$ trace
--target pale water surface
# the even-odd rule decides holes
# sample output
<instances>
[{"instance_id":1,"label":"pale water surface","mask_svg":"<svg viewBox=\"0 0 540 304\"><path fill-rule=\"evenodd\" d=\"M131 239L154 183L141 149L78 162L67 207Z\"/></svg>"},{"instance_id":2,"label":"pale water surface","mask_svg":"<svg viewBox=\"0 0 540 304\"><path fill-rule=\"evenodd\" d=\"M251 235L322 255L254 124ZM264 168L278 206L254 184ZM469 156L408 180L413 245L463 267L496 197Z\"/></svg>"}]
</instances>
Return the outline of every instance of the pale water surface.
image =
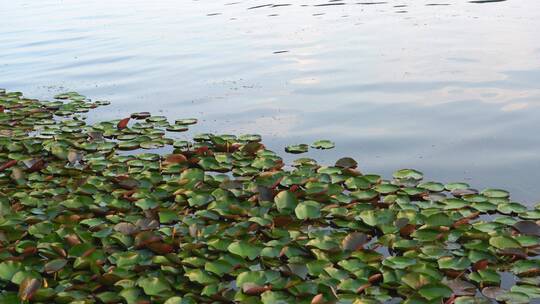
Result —
<instances>
[{"instance_id":1,"label":"pale water surface","mask_svg":"<svg viewBox=\"0 0 540 304\"><path fill-rule=\"evenodd\" d=\"M113 104L90 119L122 118L132 112L148 110L174 118L197 116L202 121L192 132L261 133L271 148L281 150L284 145L329 138L337 143L336 149L329 151L312 151L306 155L330 163L340 156L352 156L358 160L363 171L383 173L387 178L397 168L413 167L424 171L429 179L444 181L467 181L479 188L488 186L503 187L513 192L515 199L531 204L540 198L540 1L513 0L479 3L464 1L409 0L372 2L364 1L254 0L246 1L230 0L178 1L100 0L0 0L0 88L23 91L30 97L49 98L59 91L75 90L91 98L112 100Z\"/></svg>"}]
</instances>

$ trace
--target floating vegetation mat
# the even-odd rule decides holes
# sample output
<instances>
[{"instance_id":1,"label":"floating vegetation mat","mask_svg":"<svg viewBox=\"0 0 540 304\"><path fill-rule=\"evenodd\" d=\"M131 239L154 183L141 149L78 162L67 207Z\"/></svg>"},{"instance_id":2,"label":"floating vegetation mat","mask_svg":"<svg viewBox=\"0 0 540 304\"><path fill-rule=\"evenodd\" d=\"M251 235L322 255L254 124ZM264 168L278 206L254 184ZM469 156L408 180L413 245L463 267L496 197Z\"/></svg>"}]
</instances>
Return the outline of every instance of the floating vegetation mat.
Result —
<instances>
[{"instance_id":1,"label":"floating vegetation mat","mask_svg":"<svg viewBox=\"0 0 540 304\"><path fill-rule=\"evenodd\" d=\"M398 170L389 181L378 175L361 173L353 158L342 158L333 166L323 166L308 158L299 158L288 168L277 154L266 149L258 135L195 135L192 140L174 140L174 132L186 131L197 119L185 118L169 123L166 118L141 111L127 118L88 125L80 114L107 102L94 102L76 93L61 94L52 102L24 98L21 93L0 91L0 303L120 303L135 304L158 303L174 304L185 303L456 303L529 303L540 296L539 228L540 208L530 209L510 199L508 191L495 189L475 190L465 183L423 182L423 173L410 169ZM334 143L324 140L312 144L316 148L332 148ZM288 148L292 153L304 152L308 147L304 144ZM161 149L171 154L148 153L142 149Z\"/></svg>"}]
</instances>

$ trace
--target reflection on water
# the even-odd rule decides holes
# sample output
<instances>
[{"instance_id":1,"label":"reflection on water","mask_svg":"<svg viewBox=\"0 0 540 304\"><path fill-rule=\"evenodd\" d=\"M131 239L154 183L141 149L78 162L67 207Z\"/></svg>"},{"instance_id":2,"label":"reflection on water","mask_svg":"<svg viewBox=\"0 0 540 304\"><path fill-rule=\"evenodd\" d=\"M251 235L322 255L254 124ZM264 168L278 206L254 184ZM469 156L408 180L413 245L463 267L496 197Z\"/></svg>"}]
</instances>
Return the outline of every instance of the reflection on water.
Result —
<instances>
[{"instance_id":1,"label":"reflection on water","mask_svg":"<svg viewBox=\"0 0 540 304\"><path fill-rule=\"evenodd\" d=\"M137 0L93 1L71 0L14 1L0 0L0 87L23 91L32 97L47 98L59 91L76 90L90 97L113 100L113 106L98 113L103 120L133 112L149 110L175 118L197 116L202 122L194 131L233 132L256 132L267 136L266 141L275 149L294 143L308 143L320 138L331 138L338 144L334 151L312 151L308 155L329 162L345 155L356 157L364 171L382 172L388 176L395 168L416 167L434 180L467 180L479 189L486 186L505 187L520 201L531 203L540 198L540 124L540 41L537 31L540 26L540 2L519 0L497 1L319 1L189 1L163 0L150 2Z\"/></svg>"}]
</instances>

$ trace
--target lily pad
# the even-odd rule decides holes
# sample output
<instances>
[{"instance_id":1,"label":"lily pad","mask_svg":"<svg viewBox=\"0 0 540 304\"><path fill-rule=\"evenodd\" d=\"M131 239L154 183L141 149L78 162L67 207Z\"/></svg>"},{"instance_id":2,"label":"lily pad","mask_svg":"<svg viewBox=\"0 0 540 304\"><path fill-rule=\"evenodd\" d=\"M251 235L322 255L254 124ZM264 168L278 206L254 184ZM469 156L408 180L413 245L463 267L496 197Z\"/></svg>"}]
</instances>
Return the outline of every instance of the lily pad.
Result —
<instances>
[{"instance_id":1,"label":"lily pad","mask_svg":"<svg viewBox=\"0 0 540 304\"><path fill-rule=\"evenodd\" d=\"M518 241L508 236L494 236L489 239L489 243L496 248L500 249L521 248L521 246Z\"/></svg>"},{"instance_id":2,"label":"lily pad","mask_svg":"<svg viewBox=\"0 0 540 304\"><path fill-rule=\"evenodd\" d=\"M509 197L509 192L499 189L486 189L480 193L484 195L484 196L492 198L505 198Z\"/></svg>"},{"instance_id":3,"label":"lily pad","mask_svg":"<svg viewBox=\"0 0 540 304\"><path fill-rule=\"evenodd\" d=\"M190 125L195 124L199 121L195 118L186 118L184 119L179 119L175 120L175 124L178 125Z\"/></svg>"},{"instance_id":4,"label":"lily pad","mask_svg":"<svg viewBox=\"0 0 540 304\"><path fill-rule=\"evenodd\" d=\"M312 149L313 148L318 149L331 149L335 147L335 143L329 140L318 140L311 144Z\"/></svg>"},{"instance_id":5,"label":"lily pad","mask_svg":"<svg viewBox=\"0 0 540 304\"><path fill-rule=\"evenodd\" d=\"M412 169L402 169L393 173L393 177L397 179L409 179L416 180L418 181L423 179L423 173L419 171Z\"/></svg>"},{"instance_id":6,"label":"lily pad","mask_svg":"<svg viewBox=\"0 0 540 304\"><path fill-rule=\"evenodd\" d=\"M295 145L292 145L285 147L285 152L295 154L299 154L308 152L308 150L309 146L306 144L299 144Z\"/></svg>"},{"instance_id":7,"label":"lily pad","mask_svg":"<svg viewBox=\"0 0 540 304\"><path fill-rule=\"evenodd\" d=\"M424 298L430 301L441 298L449 298L452 294L452 288L451 290L448 286L441 284L427 284L418 290L418 293Z\"/></svg>"},{"instance_id":8,"label":"lily pad","mask_svg":"<svg viewBox=\"0 0 540 304\"><path fill-rule=\"evenodd\" d=\"M320 217L321 215L320 209L320 205L318 202L314 201L303 201L298 204L295 209L295 213L297 218L300 219L315 219Z\"/></svg>"}]
</instances>

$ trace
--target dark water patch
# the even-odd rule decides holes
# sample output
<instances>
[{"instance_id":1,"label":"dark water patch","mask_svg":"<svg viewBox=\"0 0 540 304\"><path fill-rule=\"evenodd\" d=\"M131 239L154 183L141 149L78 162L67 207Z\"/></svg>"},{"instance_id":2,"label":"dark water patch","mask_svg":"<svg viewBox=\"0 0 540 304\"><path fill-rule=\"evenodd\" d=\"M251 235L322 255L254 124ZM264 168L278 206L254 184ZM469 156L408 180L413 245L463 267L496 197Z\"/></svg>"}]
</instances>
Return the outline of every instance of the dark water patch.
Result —
<instances>
[{"instance_id":1,"label":"dark water patch","mask_svg":"<svg viewBox=\"0 0 540 304\"><path fill-rule=\"evenodd\" d=\"M56 39L43 40L39 41L33 41L29 43L21 44L20 47L23 48L29 48L39 46L49 45L62 44L73 42L83 41L89 37L83 36L78 36L76 37L64 37Z\"/></svg>"},{"instance_id":2,"label":"dark water patch","mask_svg":"<svg viewBox=\"0 0 540 304\"><path fill-rule=\"evenodd\" d=\"M329 3L321 4L313 5L316 7L333 6L345 5L345 3L340 2L337 2L333 3Z\"/></svg>"},{"instance_id":3,"label":"dark water patch","mask_svg":"<svg viewBox=\"0 0 540 304\"><path fill-rule=\"evenodd\" d=\"M217 16L223 14L221 13L211 13L207 14L207 16Z\"/></svg>"},{"instance_id":4,"label":"dark water patch","mask_svg":"<svg viewBox=\"0 0 540 304\"><path fill-rule=\"evenodd\" d=\"M249 10L261 8L267 7L271 7L274 5L272 4L263 4L265 5L260 5L247 8Z\"/></svg>"},{"instance_id":5,"label":"dark water patch","mask_svg":"<svg viewBox=\"0 0 540 304\"><path fill-rule=\"evenodd\" d=\"M273 54L278 54L287 53L290 51L286 50L281 50L279 51L274 51Z\"/></svg>"},{"instance_id":6,"label":"dark water patch","mask_svg":"<svg viewBox=\"0 0 540 304\"><path fill-rule=\"evenodd\" d=\"M513 274L510 272L501 272L503 271L497 273L501 276L501 283L500 287L503 289L505 289L509 290L512 286L516 285L517 279L517 277Z\"/></svg>"},{"instance_id":7,"label":"dark water patch","mask_svg":"<svg viewBox=\"0 0 540 304\"><path fill-rule=\"evenodd\" d=\"M426 6L448 6L452 4L444 3L430 3L425 5Z\"/></svg>"},{"instance_id":8,"label":"dark water patch","mask_svg":"<svg viewBox=\"0 0 540 304\"><path fill-rule=\"evenodd\" d=\"M382 4L386 4L389 2L359 2L355 4L364 5L375 5Z\"/></svg>"}]
</instances>

